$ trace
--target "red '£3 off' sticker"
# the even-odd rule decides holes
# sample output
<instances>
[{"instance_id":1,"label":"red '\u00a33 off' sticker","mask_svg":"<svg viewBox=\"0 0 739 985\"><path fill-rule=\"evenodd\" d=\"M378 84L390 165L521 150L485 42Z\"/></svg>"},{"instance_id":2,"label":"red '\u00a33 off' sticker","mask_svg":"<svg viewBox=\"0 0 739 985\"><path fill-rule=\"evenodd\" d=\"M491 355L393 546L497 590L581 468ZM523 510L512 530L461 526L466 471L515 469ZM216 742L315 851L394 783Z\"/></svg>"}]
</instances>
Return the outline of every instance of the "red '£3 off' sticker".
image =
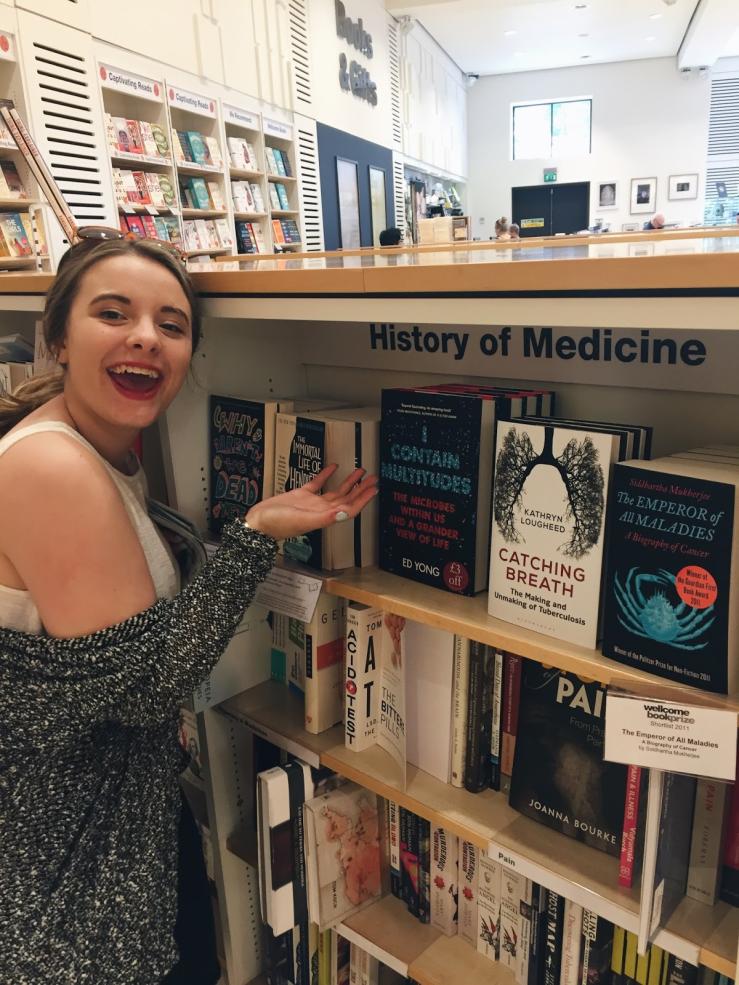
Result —
<instances>
[{"instance_id":1,"label":"red '\u00a33 off' sticker","mask_svg":"<svg viewBox=\"0 0 739 985\"><path fill-rule=\"evenodd\" d=\"M469 583L469 574L466 567L458 562L451 561L444 566L443 573L443 580L446 587L452 591L463 592Z\"/></svg>"},{"instance_id":2,"label":"red '\u00a33 off' sticker","mask_svg":"<svg viewBox=\"0 0 739 985\"><path fill-rule=\"evenodd\" d=\"M708 570L696 565L689 565L682 568L676 575L676 591L683 602L695 609L704 609L716 603L718 593L716 581Z\"/></svg>"}]
</instances>

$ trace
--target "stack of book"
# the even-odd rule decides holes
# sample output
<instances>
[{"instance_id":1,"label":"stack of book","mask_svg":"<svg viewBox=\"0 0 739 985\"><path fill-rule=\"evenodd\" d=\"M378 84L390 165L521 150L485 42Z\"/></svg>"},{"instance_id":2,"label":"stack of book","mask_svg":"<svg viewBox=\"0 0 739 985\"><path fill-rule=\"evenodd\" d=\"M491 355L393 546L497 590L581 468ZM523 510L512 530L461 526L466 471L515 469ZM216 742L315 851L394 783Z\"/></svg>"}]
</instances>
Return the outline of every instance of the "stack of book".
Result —
<instances>
[{"instance_id":1,"label":"stack of book","mask_svg":"<svg viewBox=\"0 0 739 985\"><path fill-rule=\"evenodd\" d=\"M244 138L233 136L228 136L227 141L230 163L233 168L253 171L260 174L261 169L257 153L253 144Z\"/></svg>"},{"instance_id":2,"label":"stack of book","mask_svg":"<svg viewBox=\"0 0 739 985\"><path fill-rule=\"evenodd\" d=\"M124 209L128 206L151 206L157 209L170 209L176 205L176 194L170 178L166 175L157 173L113 168L113 179L115 199L119 207Z\"/></svg>"},{"instance_id":3,"label":"stack of book","mask_svg":"<svg viewBox=\"0 0 739 985\"><path fill-rule=\"evenodd\" d=\"M225 204L221 187L218 182L200 177L191 177L180 181L181 200L184 207L206 211L212 210L225 211Z\"/></svg>"},{"instance_id":4,"label":"stack of book","mask_svg":"<svg viewBox=\"0 0 739 985\"><path fill-rule=\"evenodd\" d=\"M192 130L187 131L183 130L173 129L172 134L172 144L177 165L194 164L214 170L220 170L223 166L223 160L218 142L214 137L207 136L198 131Z\"/></svg>"},{"instance_id":5,"label":"stack of book","mask_svg":"<svg viewBox=\"0 0 739 985\"><path fill-rule=\"evenodd\" d=\"M291 177L293 173L288 153L278 148L267 145L265 148L265 157L268 174L284 177Z\"/></svg>"},{"instance_id":6,"label":"stack of book","mask_svg":"<svg viewBox=\"0 0 739 985\"><path fill-rule=\"evenodd\" d=\"M230 250L233 245L233 239L227 219L225 217L212 219L189 219L183 221L183 234L185 250L189 252L201 252L211 250Z\"/></svg>"},{"instance_id":7,"label":"stack of book","mask_svg":"<svg viewBox=\"0 0 739 985\"><path fill-rule=\"evenodd\" d=\"M18 172L14 162L3 159L0 163L0 198L23 200L29 197Z\"/></svg>"},{"instance_id":8,"label":"stack of book","mask_svg":"<svg viewBox=\"0 0 739 985\"><path fill-rule=\"evenodd\" d=\"M178 220L169 216L152 216L148 214L140 215L120 215L120 227L122 232L129 233L142 238L153 238L170 242L179 246L182 240Z\"/></svg>"},{"instance_id":9,"label":"stack of book","mask_svg":"<svg viewBox=\"0 0 739 985\"><path fill-rule=\"evenodd\" d=\"M234 209L235 212L258 214L266 212L261 188L258 183L251 182L244 180L231 180L231 186Z\"/></svg>"},{"instance_id":10,"label":"stack of book","mask_svg":"<svg viewBox=\"0 0 739 985\"><path fill-rule=\"evenodd\" d=\"M235 226L237 250L239 254L253 254L270 252L268 246L265 240L261 226L255 222L249 222L242 220L237 220Z\"/></svg>"},{"instance_id":11,"label":"stack of book","mask_svg":"<svg viewBox=\"0 0 739 985\"><path fill-rule=\"evenodd\" d=\"M34 256L33 237L29 213L3 212L0 216L0 257L21 258Z\"/></svg>"},{"instance_id":12,"label":"stack of book","mask_svg":"<svg viewBox=\"0 0 739 985\"><path fill-rule=\"evenodd\" d=\"M112 156L133 154L168 163L170 156L170 146L165 129L160 124L112 116L107 112L105 116L107 140Z\"/></svg>"},{"instance_id":13,"label":"stack of book","mask_svg":"<svg viewBox=\"0 0 739 985\"><path fill-rule=\"evenodd\" d=\"M269 182L269 188L270 202L272 210L288 210L290 207L287 190L283 182Z\"/></svg>"},{"instance_id":14,"label":"stack of book","mask_svg":"<svg viewBox=\"0 0 739 985\"><path fill-rule=\"evenodd\" d=\"M301 240L300 237L300 230L297 221L293 219L272 219L273 236L276 244L299 244Z\"/></svg>"}]
</instances>

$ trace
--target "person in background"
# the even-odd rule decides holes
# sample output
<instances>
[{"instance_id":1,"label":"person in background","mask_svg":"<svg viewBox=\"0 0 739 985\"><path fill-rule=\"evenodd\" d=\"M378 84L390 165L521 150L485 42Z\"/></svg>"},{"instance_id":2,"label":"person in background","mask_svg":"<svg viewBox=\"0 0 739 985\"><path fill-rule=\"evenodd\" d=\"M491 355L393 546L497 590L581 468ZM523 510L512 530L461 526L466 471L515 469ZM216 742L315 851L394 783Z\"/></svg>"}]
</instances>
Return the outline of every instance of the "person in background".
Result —
<instances>
[{"instance_id":1,"label":"person in background","mask_svg":"<svg viewBox=\"0 0 739 985\"><path fill-rule=\"evenodd\" d=\"M512 237L510 236L508 219L506 217L502 217L496 220L495 225L496 239L499 241L507 241Z\"/></svg>"},{"instance_id":2,"label":"person in background","mask_svg":"<svg viewBox=\"0 0 739 985\"><path fill-rule=\"evenodd\" d=\"M380 247L396 247L402 244L402 234L400 229L396 227L390 227L380 232L379 239Z\"/></svg>"},{"instance_id":3,"label":"person in background","mask_svg":"<svg viewBox=\"0 0 739 985\"><path fill-rule=\"evenodd\" d=\"M509 227L509 233L511 241L517 241L521 239L520 234L520 226L516 223L511 223Z\"/></svg>"},{"instance_id":4,"label":"person in background","mask_svg":"<svg viewBox=\"0 0 739 985\"><path fill-rule=\"evenodd\" d=\"M644 224L644 230L659 230L664 228L665 224L665 216L661 213L656 213L651 219Z\"/></svg>"}]
</instances>

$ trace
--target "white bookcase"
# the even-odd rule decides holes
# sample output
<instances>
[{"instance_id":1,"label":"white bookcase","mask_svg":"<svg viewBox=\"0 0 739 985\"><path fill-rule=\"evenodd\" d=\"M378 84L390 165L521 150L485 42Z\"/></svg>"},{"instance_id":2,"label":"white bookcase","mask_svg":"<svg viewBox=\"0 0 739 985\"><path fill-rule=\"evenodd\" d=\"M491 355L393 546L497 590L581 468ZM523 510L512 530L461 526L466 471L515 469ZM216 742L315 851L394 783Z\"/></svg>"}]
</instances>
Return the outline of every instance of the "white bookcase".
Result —
<instances>
[{"instance_id":1,"label":"white bookcase","mask_svg":"<svg viewBox=\"0 0 739 985\"><path fill-rule=\"evenodd\" d=\"M177 183L177 191L183 223L183 248L187 257L227 255L232 252L233 233L231 228L225 152L219 114L219 101L213 96L198 94L167 82L166 87L171 129L171 139ZM208 145L213 164L186 160L186 154L180 157L178 131L199 134ZM197 178L205 180L211 207L199 207L195 198L190 204L184 195L190 181ZM216 221L223 230L221 235L216 230Z\"/></svg>"},{"instance_id":2,"label":"white bookcase","mask_svg":"<svg viewBox=\"0 0 739 985\"><path fill-rule=\"evenodd\" d=\"M268 199L265 203L270 211L272 241L275 251L301 251L303 239L299 197L294 136L294 128L291 124L265 116L263 120L265 163L268 184L275 189L281 184L287 196L287 208L273 199L273 191L268 187ZM281 242L275 231L275 220L290 220L296 223L299 233L299 240L290 242ZM272 167L273 156L271 153L275 148L288 158L290 175L282 175L276 167Z\"/></svg>"},{"instance_id":3,"label":"white bookcase","mask_svg":"<svg viewBox=\"0 0 739 985\"><path fill-rule=\"evenodd\" d=\"M148 78L100 61L98 69L106 126L106 142L110 156L115 198L122 228L128 225L128 216L139 216L138 226L143 225L144 217L162 217L162 221L155 223L157 238L180 242L182 235L177 194L177 181L173 161L169 122L163 81ZM132 201L126 195L126 183L134 182L133 173L157 175L166 198L165 205ZM130 134L125 125L128 120L155 126L166 139L166 145L160 140L155 154L152 147L142 147L141 151L131 151ZM153 224L146 218L150 231Z\"/></svg>"},{"instance_id":4,"label":"white bookcase","mask_svg":"<svg viewBox=\"0 0 739 985\"><path fill-rule=\"evenodd\" d=\"M224 102L222 108L225 138L224 144L228 163L229 193L233 213L235 252L242 252L238 230L240 222L251 224L250 238L257 248L254 252L269 252L271 248L271 232L269 220L269 195L264 163L264 143L261 114ZM254 199L254 189L258 189L263 207L260 209L258 197L253 208L244 209L242 201L235 196L238 183L248 184L250 199ZM243 167L237 150L232 151L233 141L245 141L253 148L255 160L247 162L254 166ZM264 249L258 249L260 241Z\"/></svg>"}]
</instances>

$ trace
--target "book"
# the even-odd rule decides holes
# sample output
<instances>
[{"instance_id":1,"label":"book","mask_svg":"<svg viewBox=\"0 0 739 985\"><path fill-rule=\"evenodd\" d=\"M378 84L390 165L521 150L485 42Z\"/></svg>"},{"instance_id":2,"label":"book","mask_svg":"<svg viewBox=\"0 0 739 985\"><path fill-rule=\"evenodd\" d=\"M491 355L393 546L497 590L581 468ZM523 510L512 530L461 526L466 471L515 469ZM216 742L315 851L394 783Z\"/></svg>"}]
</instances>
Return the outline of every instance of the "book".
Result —
<instances>
[{"instance_id":1,"label":"book","mask_svg":"<svg viewBox=\"0 0 739 985\"><path fill-rule=\"evenodd\" d=\"M141 219L145 232L147 238L156 239L158 235L154 219L151 215L143 215Z\"/></svg>"},{"instance_id":2,"label":"book","mask_svg":"<svg viewBox=\"0 0 739 985\"><path fill-rule=\"evenodd\" d=\"M502 879L502 866L484 853L480 853L478 876L478 922L477 951L494 961L499 958Z\"/></svg>"},{"instance_id":3,"label":"book","mask_svg":"<svg viewBox=\"0 0 739 985\"><path fill-rule=\"evenodd\" d=\"M14 199L27 199L28 195L14 162L7 160L2 160L0 163L0 197Z\"/></svg>"},{"instance_id":4,"label":"book","mask_svg":"<svg viewBox=\"0 0 739 985\"><path fill-rule=\"evenodd\" d=\"M8 251L7 255L14 257L25 257L32 256L34 251L19 213L7 212L9 213L0 213L0 229Z\"/></svg>"},{"instance_id":5,"label":"book","mask_svg":"<svg viewBox=\"0 0 739 985\"><path fill-rule=\"evenodd\" d=\"M693 819L686 895L712 906L718 900L722 858L721 854L724 841L729 803L727 795L729 788L726 784L700 777L697 782Z\"/></svg>"},{"instance_id":6,"label":"book","mask_svg":"<svg viewBox=\"0 0 739 985\"><path fill-rule=\"evenodd\" d=\"M271 148L274 158L277 171L277 174L284 177L286 174L283 153L279 148Z\"/></svg>"},{"instance_id":7,"label":"book","mask_svg":"<svg viewBox=\"0 0 739 985\"><path fill-rule=\"evenodd\" d=\"M251 194L254 205L254 210L259 213L265 212L265 205L261 189L259 185L255 183L247 183L249 189Z\"/></svg>"},{"instance_id":8,"label":"book","mask_svg":"<svg viewBox=\"0 0 739 985\"><path fill-rule=\"evenodd\" d=\"M209 457L210 461L209 504L209 530L217 535L227 521L235 517L243 518L250 507L273 494L276 402L271 400L245 400L234 397L211 395L209 402Z\"/></svg>"},{"instance_id":9,"label":"book","mask_svg":"<svg viewBox=\"0 0 739 985\"><path fill-rule=\"evenodd\" d=\"M311 620L305 630L305 730L316 735L325 731L342 720L343 708L343 659L346 636L346 601L322 590Z\"/></svg>"},{"instance_id":10,"label":"book","mask_svg":"<svg viewBox=\"0 0 739 985\"><path fill-rule=\"evenodd\" d=\"M256 246L252 239L249 229L249 224L238 219L235 224L237 251L240 254L250 254L256 252Z\"/></svg>"},{"instance_id":11,"label":"book","mask_svg":"<svg viewBox=\"0 0 739 985\"><path fill-rule=\"evenodd\" d=\"M403 896L410 914L420 920L421 915L420 859L420 818L413 812L406 810L405 824L406 836L405 842L406 848L401 860L405 877Z\"/></svg>"},{"instance_id":12,"label":"book","mask_svg":"<svg viewBox=\"0 0 739 985\"><path fill-rule=\"evenodd\" d=\"M531 945L532 923L532 904L533 884L530 879L524 879L519 907L521 933L519 951L519 959L516 971L516 977L519 985L528 985L529 967L529 957Z\"/></svg>"},{"instance_id":13,"label":"book","mask_svg":"<svg viewBox=\"0 0 739 985\"><path fill-rule=\"evenodd\" d=\"M489 613L504 620L576 644L594 648L598 639L606 504L611 463L616 459L618 438L614 434L513 421L498 429L494 487L494 517L491 542Z\"/></svg>"},{"instance_id":14,"label":"book","mask_svg":"<svg viewBox=\"0 0 739 985\"><path fill-rule=\"evenodd\" d=\"M639 872L643 852L644 834L644 812L646 804L646 788L648 776L639 766L629 765L627 769L626 789L621 843L618 884L630 889L634 882L635 873Z\"/></svg>"},{"instance_id":15,"label":"book","mask_svg":"<svg viewBox=\"0 0 739 985\"><path fill-rule=\"evenodd\" d=\"M292 177L292 173L293 174L288 152L282 149L281 154L284 171L285 176Z\"/></svg>"},{"instance_id":16,"label":"book","mask_svg":"<svg viewBox=\"0 0 739 985\"><path fill-rule=\"evenodd\" d=\"M160 124L152 123L150 126L153 139L159 156L163 158L168 158L170 153L170 146L166 131Z\"/></svg>"},{"instance_id":17,"label":"book","mask_svg":"<svg viewBox=\"0 0 739 985\"><path fill-rule=\"evenodd\" d=\"M502 775L501 771L502 761L503 702L504 696L504 682L505 654L496 648L494 655L491 722L489 784L491 789L501 790ZM516 703L515 722L517 728L518 705ZM512 728L514 719L512 717L509 726L509 732ZM508 779L506 792L510 791Z\"/></svg>"},{"instance_id":18,"label":"book","mask_svg":"<svg viewBox=\"0 0 739 985\"><path fill-rule=\"evenodd\" d=\"M209 197L213 209L225 211L225 204L220 186L217 181L210 180L206 182Z\"/></svg>"},{"instance_id":19,"label":"book","mask_svg":"<svg viewBox=\"0 0 739 985\"><path fill-rule=\"evenodd\" d=\"M226 145L229 155L231 166L237 169L248 169L246 141L242 137L227 136Z\"/></svg>"},{"instance_id":20,"label":"book","mask_svg":"<svg viewBox=\"0 0 739 985\"><path fill-rule=\"evenodd\" d=\"M274 210L278 210L281 208L280 201L277 191L276 185L274 183L270 183L268 187L268 191L269 195L271 208Z\"/></svg>"},{"instance_id":21,"label":"book","mask_svg":"<svg viewBox=\"0 0 739 985\"><path fill-rule=\"evenodd\" d=\"M158 208L166 208L166 203L163 190L161 186L158 173L148 172L145 175L145 180L150 201L152 205Z\"/></svg>"},{"instance_id":22,"label":"book","mask_svg":"<svg viewBox=\"0 0 739 985\"><path fill-rule=\"evenodd\" d=\"M666 955L667 961L666 973L663 979L665 985L697 985L699 970L697 966L691 964L684 960L672 955Z\"/></svg>"},{"instance_id":23,"label":"book","mask_svg":"<svg viewBox=\"0 0 739 985\"><path fill-rule=\"evenodd\" d=\"M401 874L400 851L400 809L397 801L388 800L388 818L387 827L389 847L388 862L390 873L390 887L392 895L401 898Z\"/></svg>"},{"instance_id":24,"label":"book","mask_svg":"<svg viewBox=\"0 0 739 985\"><path fill-rule=\"evenodd\" d=\"M277 164L274 149L272 147L265 145L265 156L268 174L277 175L278 173Z\"/></svg>"},{"instance_id":25,"label":"book","mask_svg":"<svg viewBox=\"0 0 739 985\"><path fill-rule=\"evenodd\" d=\"M145 238L146 234L141 218L133 215L128 215L126 220L129 231L138 237Z\"/></svg>"},{"instance_id":26,"label":"book","mask_svg":"<svg viewBox=\"0 0 739 985\"><path fill-rule=\"evenodd\" d=\"M445 783L449 783L451 778L453 669L455 640L454 634L409 619L405 626L406 678L414 683L406 693L406 712L407 734L406 758L408 762Z\"/></svg>"},{"instance_id":27,"label":"book","mask_svg":"<svg viewBox=\"0 0 739 985\"><path fill-rule=\"evenodd\" d=\"M605 690L601 684L584 682L574 675L525 660L522 673L519 723L510 793L510 804L517 810L558 831L617 857L620 851L626 784L626 766L602 760L604 734Z\"/></svg>"},{"instance_id":28,"label":"book","mask_svg":"<svg viewBox=\"0 0 739 985\"><path fill-rule=\"evenodd\" d=\"M188 180L187 188L188 187L192 196L195 208L206 210L211 208L212 204L205 179L198 177L193 177Z\"/></svg>"},{"instance_id":29,"label":"book","mask_svg":"<svg viewBox=\"0 0 739 985\"><path fill-rule=\"evenodd\" d=\"M141 171L134 171L132 173L138 194L138 201L142 204L152 204L149 192L148 185L145 173Z\"/></svg>"},{"instance_id":30,"label":"book","mask_svg":"<svg viewBox=\"0 0 739 985\"><path fill-rule=\"evenodd\" d=\"M223 217L215 219L214 223L220 245L226 248L231 248L234 242L227 218Z\"/></svg>"},{"instance_id":31,"label":"book","mask_svg":"<svg viewBox=\"0 0 739 985\"><path fill-rule=\"evenodd\" d=\"M521 957L520 952L522 930L521 921L521 901L525 893L527 880L522 875L502 866L501 872L500 934L499 959L502 965L508 968L518 977Z\"/></svg>"},{"instance_id":32,"label":"book","mask_svg":"<svg viewBox=\"0 0 739 985\"><path fill-rule=\"evenodd\" d=\"M296 692L304 695L305 685L305 624L298 619L276 612L272 612L272 638L270 654L270 678L287 684Z\"/></svg>"},{"instance_id":33,"label":"book","mask_svg":"<svg viewBox=\"0 0 739 985\"><path fill-rule=\"evenodd\" d=\"M331 931L330 974L329 980L331 985L349 985L350 967L350 942L334 929Z\"/></svg>"},{"instance_id":34,"label":"book","mask_svg":"<svg viewBox=\"0 0 739 985\"><path fill-rule=\"evenodd\" d=\"M143 155L144 151L144 146L138 120L126 119L126 128L128 135L128 145L127 149L128 153L139 154Z\"/></svg>"},{"instance_id":35,"label":"book","mask_svg":"<svg viewBox=\"0 0 739 985\"><path fill-rule=\"evenodd\" d=\"M455 634L454 645L452 714L452 748L450 784L459 788L464 786L464 772L467 743L468 695L469 681L470 640Z\"/></svg>"},{"instance_id":36,"label":"book","mask_svg":"<svg viewBox=\"0 0 739 985\"><path fill-rule=\"evenodd\" d=\"M492 719L492 692L494 680L495 653L492 648L476 641L470 641L470 663L468 701L467 736L464 781L465 788L471 792L479 792L489 786L490 751Z\"/></svg>"},{"instance_id":37,"label":"book","mask_svg":"<svg viewBox=\"0 0 739 985\"><path fill-rule=\"evenodd\" d=\"M204 139L205 143L210 159L210 163L215 167L219 168L223 166L223 159L218 141L215 137L206 136Z\"/></svg>"},{"instance_id":38,"label":"book","mask_svg":"<svg viewBox=\"0 0 739 985\"><path fill-rule=\"evenodd\" d=\"M528 976L526 985L541 985L544 979L545 963L547 891L544 887L532 882L531 921L531 930L528 961Z\"/></svg>"},{"instance_id":39,"label":"book","mask_svg":"<svg viewBox=\"0 0 739 985\"><path fill-rule=\"evenodd\" d=\"M167 207L172 208L176 203L176 193L173 184L168 176L160 174L158 179L160 188L166 205Z\"/></svg>"},{"instance_id":40,"label":"book","mask_svg":"<svg viewBox=\"0 0 739 985\"><path fill-rule=\"evenodd\" d=\"M472 843L460 840L459 867L458 919L458 934L477 949L478 931L478 863L479 849Z\"/></svg>"},{"instance_id":41,"label":"book","mask_svg":"<svg viewBox=\"0 0 739 985\"><path fill-rule=\"evenodd\" d=\"M307 918L307 885L304 861L303 803L313 799L313 784L310 767L298 760L282 765L259 774L257 778L259 875L263 918L277 936L293 929L300 921Z\"/></svg>"},{"instance_id":42,"label":"book","mask_svg":"<svg viewBox=\"0 0 739 985\"><path fill-rule=\"evenodd\" d=\"M139 121L139 129L141 136L143 147L143 153L150 157L159 157L158 146L154 138L151 124L146 121Z\"/></svg>"},{"instance_id":43,"label":"book","mask_svg":"<svg viewBox=\"0 0 739 985\"><path fill-rule=\"evenodd\" d=\"M720 893L720 898L734 906L739 906L739 760L738 758L737 779L728 792L729 805L723 851Z\"/></svg>"},{"instance_id":44,"label":"book","mask_svg":"<svg viewBox=\"0 0 739 985\"><path fill-rule=\"evenodd\" d=\"M500 776L499 789L509 794L515 756L516 737L518 729L522 665L522 658L506 652L503 656L502 680L503 692L501 701Z\"/></svg>"},{"instance_id":45,"label":"book","mask_svg":"<svg viewBox=\"0 0 739 985\"><path fill-rule=\"evenodd\" d=\"M610 985L610 970L613 947L614 925L587 908L582 910L582 936L580 948L580 957L577 981L579 985ZM659 980L654 985L659 985Z\"/></svg>"},{"instance_id":46,"label":"book","mask_svg":"<svg viewBox=\"0 0 739 985\"><path fill-rule=\"evenodd\" d=\"M287 210L290 208L287 191L283 183L277 183L272 187L275 187L279 204L278 207L282 210Z\"/></svg>"},{"instance_id":47,"label":"book","mask_svg":"<svg viewBox=\"0 0 739 985\"><path fill-rule=\"evenodd\" d=\"M464 395L416 391L409 389L385 389L382 393L382 432L380 474L380 568L430 586L470 596L486 587L493 445L496 401Z\"/></svg>"},{"instance_id":48,"label":"book","mask_svg":"<svg viewBox=\"0 0 739 985\"><path fill-rule=\"evenodd\" d=\"M383 611L376 607L350 601L346 611L346 678L344 691L345 711L345 743L348 748L361 752L375 744L377 736L381 658L380 650L382 635Z\"/></svg>"},{"instance_id":49,"label":"book","mask_svg":"<svg viewBox=\"0 0 739 985\"><path fill-rule=\"evenodd\" d=\"M417 817L418 847L418 918L423 923L429 923L431 918L431 889L430 884L431 862L431 829L430 822L425 818Z\"/></svg>"},{"instance_id":50,"label":"book","mask_svg":"<svg viewBox=\"0 0 739 985\"><path fill-rule=\"evenodd\" d=\"M564 928L564 897L548 889L545 922L544 980L544 985L560 985L560 979L562 959L561 944Z\"/></svg>"},{"instance_id":51,"label":"book","mask_svg":"<svg viewBox=\"0 0 739 985\"><path fill-rule=\"evenodd\" d=\"M118 136L113 118L111 114L105 111L104 115L106 134L106 139L111 155L116 155L119 150L118 141ZM7 132L3 126L3 131Z\"/></svg>"},{"instance_id":52,"label":"book","mask_svg":"<svg viewBox=\"0 0 739 985\"><path fill-rule=\"evenodd\" d=\"M580 967L582 936L583 910L580 905L566 898L564 905L561 969L560 976L560 985L580 985Z\"/></svg>"},{"instance_id":53,"label":"book","mask_svg":"<svg viewBox=\"0 0 739 985\"><path fill-rule=\"evenodd\" d=\"M735 503L739 472L730 466L696 461L660 459L649 462L629 462L615 466L611 495L614 504L609 523L610 548L606 572L603 653L620 662L709 691L735 694L739 688L739 541L739 515Z\"/></svg>"},{"instance_id":54,"label":"book","mask_svg":"<svg viewBox=\"0 0 739 985\"><path fill-rule=\"evenodd\" d=\"M457 935L458 910L459 837L438 825L432 825L431 832L430 876L430 921L433 926L447 936Z\"/></svg>"},{"instance_id":55,"label":"book","mask_svg":"<svg viewBox=\"0 0 739 985\"><path fill-rule=\"evenodd\" d=\"M208 146L203 135L197 131L191 130L187 132L187 137L192 157L193 162L201 165L210 166L213 164Z\"/></svg>"},{"instance_id":56,"label":"book","mask_svg":"<svg viewBox=\"0 0 739 985\"><path fill-rule=\"evenodd\" d=\"M172 138L175 151L175 156L178 163L193 163L195 160L191 147L188 132L183 130L172 130Z\"/></svg>"},{"instance_id":57,"label":"book","mask_svg":"<svg viewBox=\"0 0 739 985\"><path fill-rule=\"evenodd\" d=\"M378 898L381 892L380 853L378 834L377 800L374 793L350 783L329 791L306 803L304 810L308 837L306 859L308 874L310 917L322 928L332 927Z\"/></svg>"}]
</instances>

